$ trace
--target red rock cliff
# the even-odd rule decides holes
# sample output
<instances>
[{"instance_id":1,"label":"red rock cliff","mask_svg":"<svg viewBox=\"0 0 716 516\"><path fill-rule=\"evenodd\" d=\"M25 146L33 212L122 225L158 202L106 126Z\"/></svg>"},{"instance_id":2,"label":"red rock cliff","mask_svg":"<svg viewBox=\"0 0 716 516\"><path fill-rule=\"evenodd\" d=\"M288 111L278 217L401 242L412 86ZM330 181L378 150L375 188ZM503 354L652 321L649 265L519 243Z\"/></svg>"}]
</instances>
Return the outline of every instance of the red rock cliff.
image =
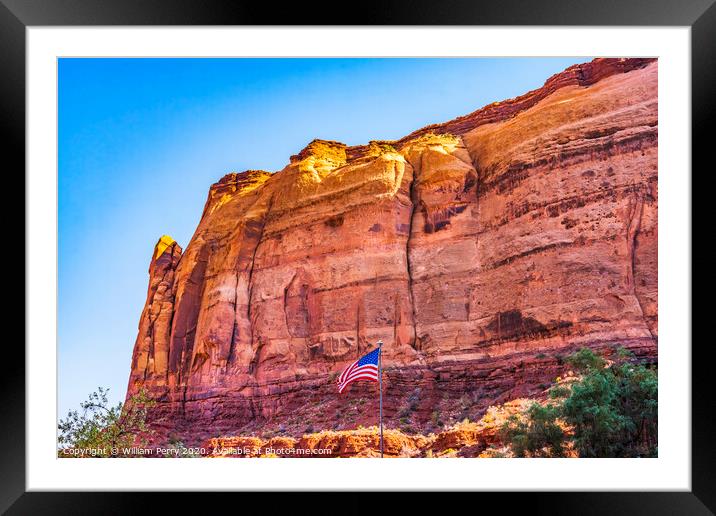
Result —
<instances>
[{"instance_id":1,"label":"red rock cliff","mask_svg":"<svg viewBox=\"0 0 716 516\"><path fill-rule=\"evenodd\" d=\"M648 59L599 59L569 68L548 80L542 88L449 122L428 127L399 140L349 148L338 142L314 140L275 175L260 170L229 174L211 187L201 221L185 252L167 236L158 241L150 266L150 284L133 356L128 397L143 386L158 402L151 415L156 427L191 441L240 428L259 429L274 422L299 420L318 429L374 423L373 384L354 384L347 395L335 395L334 375L382 338L384 345L386 418L400 421L408 405L412 424L423 426L467 397L467 411L537 392L561 370L560 358L579 345L608 349L620 343L642 356L657 357L657 61Z\"/></svg>"}]
</instances>

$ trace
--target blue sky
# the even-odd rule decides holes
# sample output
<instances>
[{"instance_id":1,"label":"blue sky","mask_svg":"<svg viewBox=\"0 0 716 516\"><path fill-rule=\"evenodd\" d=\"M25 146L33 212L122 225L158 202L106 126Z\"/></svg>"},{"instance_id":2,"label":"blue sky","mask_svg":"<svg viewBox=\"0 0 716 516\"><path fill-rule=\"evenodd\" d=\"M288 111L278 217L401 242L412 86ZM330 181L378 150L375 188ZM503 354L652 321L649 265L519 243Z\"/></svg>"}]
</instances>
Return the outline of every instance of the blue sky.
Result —
<instances>
[{"instance_id":1,"label":"blue sky","mask_svg":"<svg viewBox=\"0 0 716 516\"><path fill-rule=\"evenodd\" d=\"M59 297L58 302L59 416L74 408L99 386L109 387L113 403L124 398L137 326L146 296L149 262L154 245L161 234L169 234L185 248L198 222L210 185L228 172L250 169L279 170L313 138L333 139L353 146L376 139L397 139L425 125L448 120L541 86L549 76L587 58L361 59L65 59L59 59Z\"/></svg>"}]
</instances>

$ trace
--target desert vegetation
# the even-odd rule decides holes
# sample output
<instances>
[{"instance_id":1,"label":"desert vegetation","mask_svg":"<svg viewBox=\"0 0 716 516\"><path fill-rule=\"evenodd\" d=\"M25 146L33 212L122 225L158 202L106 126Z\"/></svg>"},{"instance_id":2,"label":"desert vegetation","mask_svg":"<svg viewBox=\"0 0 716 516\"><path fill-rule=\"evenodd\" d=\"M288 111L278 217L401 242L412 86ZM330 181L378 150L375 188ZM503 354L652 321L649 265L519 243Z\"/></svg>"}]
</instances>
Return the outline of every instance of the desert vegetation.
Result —
<instances>
[{"instance_id":1,"label":"desert vegetation","mask_svg":"<svg viewBox=\"0 0 716 516\"><path fill-rule=\"evenodd\" d=\"M95 392L91 393L86 401L82 402L80 410L72 410L58 423L58 457L105 457L132 456L132 450L146 445L152 434L146 423L147 411L155 402L149 399L142 389L125 404L120 402L112 407L108 400L108 389L100 387Z\"/></svg>"},{"instance_id":2,"label":"desert vegetation","mask_svg":"<svg viewBox=\"0 0 716 516\"><path fill-rule=\"evenodd\" d=\"M656 457L658 453L657 437L658 409L657 391L658 381L656 368L636 362L632 354L622 348L611 363L584 347L566 359L577 375L566 382L559 378L550 391L550 400L544 404L534 403L524 413L510 416L500 429L501 440L510 448L511 454L517 457L560 457L569 456L590 457Z\"/></svg>"}]
</instances>

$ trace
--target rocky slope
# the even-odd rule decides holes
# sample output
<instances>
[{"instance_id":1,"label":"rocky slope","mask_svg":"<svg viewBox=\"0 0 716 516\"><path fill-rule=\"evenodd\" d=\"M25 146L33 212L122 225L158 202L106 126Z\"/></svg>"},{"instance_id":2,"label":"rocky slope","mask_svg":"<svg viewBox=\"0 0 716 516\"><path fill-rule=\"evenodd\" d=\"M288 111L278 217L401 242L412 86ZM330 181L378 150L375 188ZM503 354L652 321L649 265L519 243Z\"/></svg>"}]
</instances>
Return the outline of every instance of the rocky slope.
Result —
<instances>
[{"instance_id":1,"label":"rocky slope","mask_svg":"<svg viewBox=\"0 0 716 516\"><path fill-rule=\"evenodd\" d=\"M462 421L440 431L426 435L405 433L397 429L384 429L384 457L481 457L485 458L511 456L511 450L500 440L500 428L512 414L520 418L533 401L518 398L498 407L489 407L483 417L477 422ZM323 431L304 435L299 438L280 436L267 437L241 436L210 438L200 445L200 455L210 457L237 458L271 457L292 458L335 458L358 457L380 457L380 435L378 426L360 427L354 430L334 431Z\"/></svg>"},{"instance_id":2,"label":"rocky slope","mask_svg":"<svg viewBox=\"0 0 716 516\"><path fill-rule=\"evenodd\" d=\"M443 414L479 418L488 406L535 393L562 370L561 357L579 346L608 349L619 343L642 356L657 359L657 61L649 59L599 59L569 68L548 80L542 88L443 124L426 127L397 141L349 147L337 142L314 140L280 172L249 171L229 174L211 187L204 212L191 242L184 251L170 237L161 237L151 259L149 288L132 360L127 397L144 388L157 402L150 416L160 434L194 442L228 432L252 432L268 427L301 424L319 429L337 429L376 424L376 385L356 383L339 398L334 385L337 373L381 339L385 342L385 412L388 424L423 430Z\"/></svg>"}]
</instances>

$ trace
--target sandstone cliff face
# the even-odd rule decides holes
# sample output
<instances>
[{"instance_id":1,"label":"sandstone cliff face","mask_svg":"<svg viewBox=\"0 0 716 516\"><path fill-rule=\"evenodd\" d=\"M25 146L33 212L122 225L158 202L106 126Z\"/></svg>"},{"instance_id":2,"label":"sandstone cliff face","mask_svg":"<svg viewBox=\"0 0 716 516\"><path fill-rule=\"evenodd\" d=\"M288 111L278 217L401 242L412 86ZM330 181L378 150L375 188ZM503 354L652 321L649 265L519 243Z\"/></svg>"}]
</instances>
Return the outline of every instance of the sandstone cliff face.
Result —
<instances>
[{"instance_id":1,"label":"sandstone cliff face","mask_svg":"<svg viewBox=\"0 0 716 516\"><path fill-rule=\"evenodd\" d=\"M454 121L425 128L397 141L350 147L331 141L313 141L280 172L249 171L229 174L211 187L201 221L185 252L167 236L158 242L150 266L150 286L133 357L128 397L144 387L158 402L151 414L156 427L190 441L241 428L251 430L296 417L321 429L374 422L373 384L354 384L340 399L335 392L334 375L382 339L384 347L386 418L397 422L410 404L412 425L424 426L439 412L467 396L477 415L491 404L532 394L561 371L561 357L575 347L611 348L618 343L655 360L657 347L657 61L646 59L600 59L570 68L548 80L544 87L512 100L494 104Z\"/></svg>"}]
</instances>

